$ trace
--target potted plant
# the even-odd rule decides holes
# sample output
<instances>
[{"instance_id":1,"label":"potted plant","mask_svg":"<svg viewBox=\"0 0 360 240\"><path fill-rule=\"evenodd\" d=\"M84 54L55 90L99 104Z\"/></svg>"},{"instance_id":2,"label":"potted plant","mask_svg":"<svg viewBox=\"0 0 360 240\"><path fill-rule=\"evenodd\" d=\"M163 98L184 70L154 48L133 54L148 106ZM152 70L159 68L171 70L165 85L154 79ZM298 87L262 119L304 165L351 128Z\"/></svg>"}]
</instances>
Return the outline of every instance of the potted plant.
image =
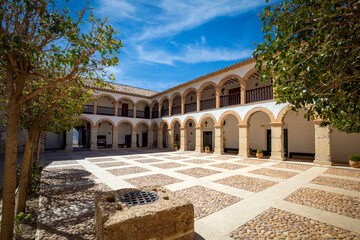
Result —
<instances>
[{"instance_id":1,"label":"potted plant","mask_svg":"<svg viewBox=\"0 0 360 240\"><path fill-rule=\"evenodd\" d=\"M127 145L125 144L123 144L123 148L127 148Z\"/></svg>"},{"instance_id":2,"label":"potted plant","mask_svg":"<svg viewBox=\"0 0 360 240\"><path fill-rule=\"evenodd\" d=\"M351 167L356 168L360 168L360 156L355 154L351 155L349 157L349 163Z\"/></svg>"},{"instance_id":3,"label":"potted plant","mask_svg":"<svg viewBox=\"0 0 360 240\"><path fill-rule=\"evenodd\" d=\"M208 153L210 152L210 147L209 146L205 146L205 152Z\"/></svg>"},{"instance_id":4,"label":"potted plant","mask_svg":"<svg viewBox=\"0 0 360 240\"><path fill-rule=\"evenodd\" d=\"M174 150L178 150L178 145L176 144L174 144Z\"/></svg>"},{"instance_id":5,"label":"potted plant","mask_svg":"<svg viewBox=\"0 0 360 240\"><path fill-rule=\"evenodd\" d=\"M262 158L263 156L263 150L262 149L258 149L256 155L257 158Z\"/></svg>"},{"instance_id":6,"label":"potted plant","mask_svg":"<svg viewBox=\"0 0 360 240\"><path fill-rule=\"evenodd\" d=\"M251 156L253 154L253 150L250 146L249 148L249 155Z\"/></svg>"}]
</instances>

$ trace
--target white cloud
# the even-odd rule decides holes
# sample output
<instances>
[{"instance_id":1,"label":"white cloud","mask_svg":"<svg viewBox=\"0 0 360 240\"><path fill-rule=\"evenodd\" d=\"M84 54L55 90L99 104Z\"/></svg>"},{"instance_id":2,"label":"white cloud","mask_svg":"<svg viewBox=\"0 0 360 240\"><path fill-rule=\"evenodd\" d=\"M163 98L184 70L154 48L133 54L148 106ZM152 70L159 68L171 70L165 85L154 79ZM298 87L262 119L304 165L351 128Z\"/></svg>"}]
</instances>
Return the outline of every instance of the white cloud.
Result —
<instances>
[{"instance_id":1,"label":"white cloud","mask_svg":"<svg viewBox=\"0 0 360 240\"><path fill-rule=\"evenodd\" d=\"M100 0L98 3L98 7L96 8L95 9L97 13L103 16L105 16L112 20L120 20L128 18L139 21L139 18L136 17L136 13L137 9L136 6L130 3L126 0Z\"/></svg>"}]
</instances>

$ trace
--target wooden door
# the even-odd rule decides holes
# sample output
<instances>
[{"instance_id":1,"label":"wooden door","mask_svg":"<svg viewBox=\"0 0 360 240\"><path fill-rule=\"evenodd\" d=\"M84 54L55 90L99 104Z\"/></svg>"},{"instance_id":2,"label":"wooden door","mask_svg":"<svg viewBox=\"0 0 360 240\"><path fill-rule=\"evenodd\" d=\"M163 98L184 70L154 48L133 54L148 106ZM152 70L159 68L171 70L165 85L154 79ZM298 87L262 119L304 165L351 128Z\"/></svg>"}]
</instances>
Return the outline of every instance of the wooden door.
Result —
<instances>
[{"instance_id":1,"label":"wooden door","mask_svg":"<svg viewBox=\"0 0 360 240\"><path fill-rule=\"evenodd\" d=\"M122 103L122 111L121 116L127 117L128 115L128 104L124 103Z\"/></svg>"},{"instance_id":2,"label":"wooden door","mask_svg":"<svg viewBox=\"0 0 360 240\"><path fill-rule=\"evenodd\" d=\"M142 133L142 147L147 147L147 139L148 133L146 132L144 133Z\"/></svg>"},{"instance_id":3,"label":"wooden door","mask_svg":"<svg viewBox=\"0 0 360 240\"><path fill-rule=\"evenodd\" d=\"M209 146L210 150L212 150L212 131L205 131L207 132L203 132L203 146L205 149L205 146Z\"/></svg>"}]
</instances>

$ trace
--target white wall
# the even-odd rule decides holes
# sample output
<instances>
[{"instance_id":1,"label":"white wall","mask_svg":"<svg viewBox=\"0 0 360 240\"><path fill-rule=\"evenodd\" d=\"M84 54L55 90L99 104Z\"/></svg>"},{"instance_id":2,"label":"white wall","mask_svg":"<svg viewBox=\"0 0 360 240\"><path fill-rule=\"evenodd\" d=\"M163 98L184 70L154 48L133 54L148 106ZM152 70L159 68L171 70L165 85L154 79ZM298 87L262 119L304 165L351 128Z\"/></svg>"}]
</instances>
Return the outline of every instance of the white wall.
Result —
<instances>
[{"instance_id":1,"label":"white wall","mask_svg":"<svg viewBox=\"0 0 360 240\"><path fill-rule=\"evenodd\" d=\"M257 88L263 87L271 85L271 82L261 82L258 78L254 79L256 78L250 78L246 83L246 90L251 90ZM256 85L257 83L257 87Z\"/></svg>"},{"instance_id":2,"label":"white wall","mask_svg":"<svg viewBox=\"0 0 360 240\"><path fill-rule=\"evenodd\" d=\"M188 120L186 123L185 131L187 131L187 143L188 150L195 150L196 144L196 135L195 124L193 120ZM189 126L190 122L192 126Z\"/></svg>"},{"instance_id":3,"label":"white wall","mask_svg":"<svg viewBox=\"0 0 360 240\"><path fill-rule=\"evenodd\" d=\"M232 115L230 115L223 121L225 121L225 125L223 125L223 139L224 145L223 143L224 148L228 148L237 149L239 148L239 129L238 125L239 123L236 117Z\"/></svg>"},{"instance_id":4,"label":"white wall","mask_svg":"<svg viewBox=\"0 0 360 240\"><path fill-rule=\"evenodd\" d=\"M115 107L115 103L114 100L108 97L104 97L106 96L102 97L96 100L97 104L97 106L110 107Z\"/></svg>"},{"instance_id":5,"label":"white wall","mask_svg":"<svg viewBox=\"0 0 360 240\"><path fill-rule=\"evenodd\" d=\"M98 127L97 134L98 135L105 135L106 137L106 143L108 144L112 144L112 137L113 133L112 128L112 124L110 122L106 121L102 121L100 124L100 127Z\"/></svg>"},{"instance_id":6,"label":"white wall","mask_svg":"<svg viewBox=\"0 0 360 240\"><path fill-rule=\"evenodd\" d=\"M195 92L193 91L192 91L188 93L185 98L185 104L192 103L196 102L197 101L197 97Z\"/></svg>"},{"instance_id":7,"label":"white wall","mask_svg":"<svg viewBox=\"0 0 360 240\"><path fill-rule=\"evenodd\" d=\"M203 122L202 126L203 132L212 131L212 150L216 149L215 148L215 136L214 121L210 118L206 118ZM205 127L205 123L206 121L208 122L207 127ZM202 135L201 137L203 137ZM201 147L203 147L202 145Z\"/></svg>"},{"instance_id":8,"label":"white wall","mask_svg":"<svg viewBox=\"0 0 360 240\"><path fill-rule=\"evenodd\" d=\"M63 146L64 138L64 134L62 133L59 134L47 132L45 134L45 148L46 150L55 149L61 149L65 146Z\"/></svg>"},{"instance_id":9,"label":"white wall","mask_svg":"<svg viewBox=\"0 0 360 240\"><path fill-rule=\"evenodd\" d=\"M356 133L348 134L343 132L339 132L337 129L333 128L331 130L330 142L331 140L331 150L332 160L336 162L347 163L348 163L348 159L350 155L355 154L360 155L360 134L354 134Z\"/></svg>"},{"instance_id":10,"label":"white wall","mask_svg":"<svg viewBox=\"0 0 360 240\"><path fill-rule=\"evenodd\" d=\"M267 144L266 139L267 129L271 129L270 124L270 119L267 114L266 114L262 112L257 112L251 116L250 121L250 128L249 132L250 136L250 147L254 150L260 149L264 150L268 150L267 148Z\"/></svg>"},{"instance_id":11,"label":"white wall","mask_svg":"<svg viewBox=\"0 0 360 240\"><path fill-rule=\"evenodd\" d=\"M123 100L120 100L119 104L119 108L122 108L122 103L127 104L128 104L128 108L129 110L133 110L134 106L133 108L133 103L130 101L126 99L121 99Z\"/></svg>"},{"instance_id":12,"label":"white wall","mask_svg":"<svg viewBox=\"0 0 360 240\"><path fill-rule=\"evenodd\" d=\"M132 129L130 124L128 123L122 123L121 125L120 123L119 130L118 143L121 144L125 144L125 135L131 135L132 133Z\"/></svg>"}]
</instances>

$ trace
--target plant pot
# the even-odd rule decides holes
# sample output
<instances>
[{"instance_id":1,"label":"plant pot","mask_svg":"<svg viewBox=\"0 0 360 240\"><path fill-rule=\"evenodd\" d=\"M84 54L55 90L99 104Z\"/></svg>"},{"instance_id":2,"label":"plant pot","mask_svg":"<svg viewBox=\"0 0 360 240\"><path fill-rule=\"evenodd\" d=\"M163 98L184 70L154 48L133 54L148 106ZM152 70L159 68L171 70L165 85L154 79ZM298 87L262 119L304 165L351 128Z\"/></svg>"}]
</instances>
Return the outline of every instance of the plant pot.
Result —
<instances>
[{"instance_id":1,"label":"plant pot","mask_svg":"<svg viewBox=\"0 0 360 240\"><path fill-rule=\"evenodd\" d=\"M256 153L256 157L258 158L262 158L263 157L263 153Z\"/></svg>"},{"instance_id":2,"label":"plant pot","mask_svg":"<svg viewBox=\"0 0 360 240\"><path fill-rule=\"evenodd\" d=\"M174 150L178 150L178 147L174 147Z\"/></svg>"},{"instance_id":3,"label":"plant pot","mask_svg":"<svg viewBox=\"0 0 360 240\"><path fill-rule=\"evenodd\" d=\"M205 149L205 153L210 153L210 149Z\"/></svg>"},{"instance_id":4,"label":"plant pot","mask_svg":"<svg viewBox=\"0 0 360 240\"><path fill-rule=\"evenodd\" d=\"M123 145L123 148L127 148L127 145Z\"/></svg>"},{"instance_id":5,"label":"plant pot","mask_svg":"<svg viewBox=\"0 0 360 240\"><path fill-rule=\"evenodd\" d=\"M349 163L351 167L356 168L360 168L360 161L355 161L349 160Z\"/></svg>"}]
</instances>

